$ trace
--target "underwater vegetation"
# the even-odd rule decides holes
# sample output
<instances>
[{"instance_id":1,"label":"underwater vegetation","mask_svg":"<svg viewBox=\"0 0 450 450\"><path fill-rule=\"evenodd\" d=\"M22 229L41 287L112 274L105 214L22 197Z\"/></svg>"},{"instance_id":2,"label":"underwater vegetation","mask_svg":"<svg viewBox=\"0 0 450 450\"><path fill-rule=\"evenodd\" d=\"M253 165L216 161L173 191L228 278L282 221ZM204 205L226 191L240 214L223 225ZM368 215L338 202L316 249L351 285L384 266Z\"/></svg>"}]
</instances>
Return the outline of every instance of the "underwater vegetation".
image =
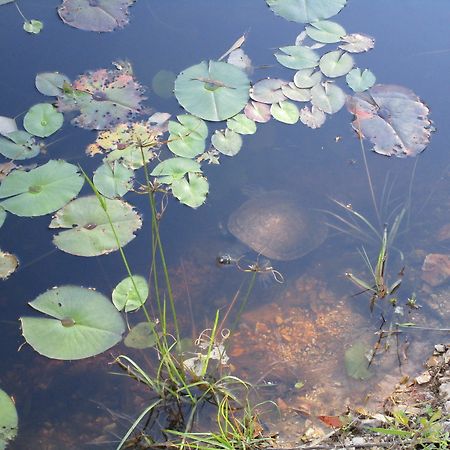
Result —
<instances>
[{"instance_id":1,"label":"underwater vegetation","mask_svg":"<svg viewBox=\"0 0 450 450\"><path fill-rule=\"evenodd\" d=\"M158 363L150 373L127 355L117 356L116 362L128 376L149 387L153 401L140 413L117 448L122 448L135 430L146 445L153 445L152 414L165 407L180 414L179 429L168 429L159 438L181 448L261 448L270 444L257 419L257 408L246 404L248 384L227 372L228 358L224 344L228 334L217 313L211 329L201 335L189 351L184 350L160 231L164 211L171 196L194 210L206 203L210 185L203 171L205 164L219 164L220 158L238 155L245 139L271 120L317 128L345 106L353 116L352 125L361 141L368 138L375 153L402 158L419 155L429 145L432 129L428 108L414 92L402 86L375 84L375 75L368 69L357 68L354 55L373 49L375 40L369 36L347 32L339 23L328 20L346 6L346 0L266 0L268 7L279 17L305 25L293 44L280 47L273 56L285 70L288 80L269 77L252 81L251 61L242 48L248 36L241 36L219 60L200 61L178 73L174 81L174 95L185 112L174 117L164 112L149 113L143 87L136 78L130 63L115 61L112 68L89 69L74 80L56 71L36 74L35 89L52 100L30 106L20 125L12 117L0 117L0 154L8 160L10 171L2 172L0 188L0 228L10 214L26 218L53 214L48 226L53 233L53 244L64 253L91 258L119 251L127 275L108 296L86 287L63 285L45 291L29 303L37 315L20 317L23 338L34 350L45 357L62 360L75 360L99 355L123 340L127 347L152 350ZM314 213L288 205L283 213L288 222L285 228L277 231L288 242L258 241L255 231L262 228L253 222L262 206L253 198L231 216L228 227L235 236L258 253L279 260L295 260L324 242L328 231L314 218ZM109 32L127 25L133 0L64 0L57 10L63 23L85 31ZM81 167L60 159L49 159L44 165L20 166L15 164L41 155L48 137L58 132L66 121L83 129L97 131L96 139L84 150L86 154L101 161L91 175ZM148 278L134 272L123 249L142 228L143 216L124 196L130 194L146 195L151 216L151 272ZM374 270L374 285L349 274L349 279L372 293L375 300L394 293L399 284L387 287L383 275L388 239L383 235L379 260ZM10 397L0 389L0 408L8 412L0 417L0 448L16 436L18 424L17 413ZM215 433L196 433L195 423L198 412L206 404L213 404L218 410ZM371 376L365 367L364 350L356 346L345 355L350 376L361 380ZM7 279L19 267L16 255L0 250L0 279ZM261 197L265 205L271 201L277 209L290 201L285 194L267 193ZM146 319L129 328L124 315L141 309ZM250 293L258 270L250 270L244 304ZM29 20L28 32L37 33L43 27ZM91 187L91 195L78 196L85 182ZM16 4L15 0L0 0L0 5Z\"/></svg>"}]
</instances>

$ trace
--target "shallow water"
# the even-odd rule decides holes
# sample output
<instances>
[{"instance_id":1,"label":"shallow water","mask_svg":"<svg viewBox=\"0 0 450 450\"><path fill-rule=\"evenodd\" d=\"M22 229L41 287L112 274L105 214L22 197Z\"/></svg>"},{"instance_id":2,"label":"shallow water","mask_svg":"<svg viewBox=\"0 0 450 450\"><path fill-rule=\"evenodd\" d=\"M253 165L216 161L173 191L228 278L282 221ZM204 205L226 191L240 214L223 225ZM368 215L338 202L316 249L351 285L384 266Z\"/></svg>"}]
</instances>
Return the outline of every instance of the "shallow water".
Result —
<instances>
[{"instance_id":1,"label":"shallow water","mask_svg":"<svg viewBox=\"0 0 450 450\"><path fill-rule=\"evenodd\" d=\"M352 296L360 290L343 277L347 270L365 278L369 274L358 252L362 242L332 231L323 245L297 261L271 263L284 276L285 283L257 283L228 350L236 373L252 382L271 383L261 396L277 401L283 412L281 421L269 416L266 423L287 438L311 415L337 413L346 405L377 404L378 398L373 392L387 392L394 377L418 373L431 345L445 338L438 332L413 331L392 342L389 352L379 354L372 363L373 376L363 382L349 378L344 367L344 351L358 340L374 347L381 324L381 311L388 315L392 308L382 302L371 314L367 295ZM315 208L340 212L331 199L342 201L376 222L358 140L351 129L351 115L343 109L317 130L271 122L259 126L256 135L245 137L243 150L234 158L221 157L221 165L204 169L211 185L207 203L194 211L171 200L162 222L162 235L173 280L177 304L187 309L182 315L186 335L194 336L210 325L216 309L225 309L249 273L245 272L258 256L247 252L239 266L216 267L215 257L224 252L246 252L225 229L229 214L246 200L245 189L252 185L265 190L288 190ZM3 68L0 83L0 116L20 116L34 103L49 101L34 89L34 76L41 71L59 71L73 78L89 69L110 68L113 60L129 59L139 82L150 87L154 75L161 69L177 72L204 59L219 57L244 32L249 31L245 49L256 67L252 80L272 76L289 77L293 72L276 64L273 54L278 46L291 45L303 27L274 16L262 0L137 2L131 9L131 23L120 31L102 34L85 32L65 26L54 14L58 1L42 0L38 3L24 0L19 5L28 17L41 19L46 26L39 36L30 36L21 29L21 19L13 5L0 6L0 44ZM54 285L71 284L94 287L107 295L126 274L118 254L92 258L76 258L53 248L48 216L27 220L10 215L0 230L0 248L19 255L21 268L1 284L0 301L2 340L0 364L0 387L15 398L20 420L20 435L9 449L57 449L99 448L93 441L101 434L116 442L145 396L131 382L109 374L110 352L79 362L56 362L40 356L23 342L17 318L30 312L27 302ZM380 199L384 185L393 186L387 209L394 207L411 195L411 209L395 245L405 256L393 250L388 267L392 282L404 265L405 275L397 297L400 305L415 291L421 310L406 311L401 320L435 328L445 326L448 310L444 288L427 287L421 279L421 266L427 253L449 253L448 244L436 240L437 230L450 222L448 194L450 186L448 147L449 138L448 85L450 43L448 27L450 8L446 0L397 2L352 0L335 19L350 32L361 32L376 37L375 50L354 56L359 67L372 69L380 83L406 85L428 104L436 129L428 149L417 159L386 158L366 151L376 196ZM48 154L30 161L40 164L50 158L63 158L91 172L100 161L84 157L84 147L95 140L95 133L73 127L66 121L63 129L49 139ZM144 212L144 227L125 249L137 273L147 274L150 266L149 212ZM155 110L178 114L182 111L174 98L164 99L147 90L147 103ZM139 210L147 211L145 198L128 197ZM106 408L125 416L114 426ZM363 243L373 262L379 248ZM112 350L114 355L127 349L121 345ZM297 381L305 382L301 390L294 388ZM435 308L437 294L443 306ZM114 449L113 441L102 446Z\"/></svg>"}]
</instances>

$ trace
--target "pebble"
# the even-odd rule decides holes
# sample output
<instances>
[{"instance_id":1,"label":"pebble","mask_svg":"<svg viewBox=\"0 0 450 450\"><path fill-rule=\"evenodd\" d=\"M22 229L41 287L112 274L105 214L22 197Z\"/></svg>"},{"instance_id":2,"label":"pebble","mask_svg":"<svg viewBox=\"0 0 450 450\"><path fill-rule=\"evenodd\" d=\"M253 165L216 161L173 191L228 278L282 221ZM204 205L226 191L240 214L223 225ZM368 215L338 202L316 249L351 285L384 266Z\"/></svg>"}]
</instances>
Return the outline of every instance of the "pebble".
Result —
<instances>
[{"instance_id":1,"label":"pebble","mask_svg":"<svg viewBox=\"0 0 450 450\"><path fill-rule=\"evenodd\" d=\"M440 353L444 353L446 349L446 347L442 344L437 344L439 345L435 345L435 347L434 347L436 351L436 352Z\"/></svg>"},{"instance_id":2,"label":"pebble","mask_svg":"<svg viewBox=\"0 0 450 450\"><path fill-rule=\"evenodd\" d=\"M442 383L439 388L439 392L442 398L446 399L450 398L450 383Z\"/></svg>"},{"instance_id":3,"label":"pebble","mask_svg":"<svg viewBox=\"0 0 450 450\"><path fill-rule=\"evenodd\" d=\"M366 441L364 437L357 436L357 437L352 438L352 440L351 444L352 444L356 446L360 446L366 444Z\"/></svg>"},{"instance_id":4,"label":"pebble","mask_svg":"<svg viewBox=\"0 0 450 450\"><path fill-rule=\"evenodd\" d=\"M420 385L427 383L431 380L431 374L427 372L425 372L419 376L415 378L415 382Z\"/></svg>"}]
</instances>

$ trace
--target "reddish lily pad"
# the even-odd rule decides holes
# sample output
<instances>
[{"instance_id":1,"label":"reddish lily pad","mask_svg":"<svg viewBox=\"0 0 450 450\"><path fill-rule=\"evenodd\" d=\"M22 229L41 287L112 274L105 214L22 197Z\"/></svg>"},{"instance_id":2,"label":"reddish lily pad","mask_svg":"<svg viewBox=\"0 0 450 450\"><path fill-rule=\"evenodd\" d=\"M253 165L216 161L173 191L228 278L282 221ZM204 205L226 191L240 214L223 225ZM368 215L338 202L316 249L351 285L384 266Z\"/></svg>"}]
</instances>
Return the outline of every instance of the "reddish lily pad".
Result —
<instances>
[{"instance_id":1,"label":"reddish lily pad","mask_svg":"<svg viewBox=\"0 0 450 450\"><path fill-rule=\"evenodd\" d=\"M395 85L380 85L375 86L367 91L348 98L347 105L350 112L354 114L353 127L361 137L369 139L373 145L373 151L383 155L400 157L415 156L423 151L429 143L433 128L428 117L429 109L417 96L413 91L404 87Z\"/></svg>"},{"instance_id":2,"label":"reddish lily pad","mask_svg":"<svg viewBox=\"0 0 450 450\"><path fill-rule=\"evenodd\" d=\"M58 9L58 13L63 22L73 27L87 31L106 32L113 31L114 29L124 27L128 22L128 9L134 2L134 0L64 0Z\"/></svg>"}]
</instances>

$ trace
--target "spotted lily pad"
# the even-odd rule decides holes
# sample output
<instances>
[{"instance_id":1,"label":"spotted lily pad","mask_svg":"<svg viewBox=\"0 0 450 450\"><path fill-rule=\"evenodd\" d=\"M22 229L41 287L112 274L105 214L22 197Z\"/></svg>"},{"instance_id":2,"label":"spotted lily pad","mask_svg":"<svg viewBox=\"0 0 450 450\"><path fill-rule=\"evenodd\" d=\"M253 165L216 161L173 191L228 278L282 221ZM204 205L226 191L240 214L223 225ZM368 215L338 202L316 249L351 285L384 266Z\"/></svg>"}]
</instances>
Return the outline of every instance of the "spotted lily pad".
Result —
<instances>
[{"instance_id":1,"label":"spotted lily pad","mask_svg":"<svg viewBox=\"0 0 450 450\"><path fill-rule=\"evenodd\" d=\"M134 171L124 166L118 161L114 161L110 163L106 160L102 165L97 168L93 176L93 182L98 191L104 196L108 198L112 198L121 197L132 189L133 183Z\"/></svg>"},{"instance_id":2,"label":"spotted lily pad","mask_svg":"<svg viewBox=\"0 0 450 450\"><path fill-rule=\"evenodd\" d=\"M187 176L180 179L174 180L171 186L172 192L175 198L176 198L182 203L192 208L197 208L203 204L209 191L209 184L205 177L197 173L189 173Z\"/></svg>"},{"instance_id":3,"label":"spotted lily pad","mask_svg":"<svg viewBox=\"0 0 450 450\"><path fill-rule=\"evenodd\" d=\"M376 80L375 76L368 68L363 71L359 68L352 69L347 75L346 78L347 83L351 89L355 92L362 92L368 89L374 85Z\"/></svg>"},{"instance_id":4,"label":"spotted lily pad","mask_svg":"<svg viewBox=\"0 0 450 450\"><path fill-rule=\"evenodd\" d=\"M266 2L274 13L288 20L303 23L308 23L315 22L332 17L338 13L346 4L347 0L266 0Z\"/></svg>"},{"instance_id":5,"label":"spotted lily pad","mask_svg":"<svg viewBox=\"0 0 450 450\"><path fill-rule=\"evenodd\" d=\"M332 51L322 56L320 60L320 69L324 75L330 78L334 78L339 77L345 75L353 68L354 62L352 56L342 51Z\"/></svg>"},{"instance_id":6,"label":"spotted lily pad","mask_svg":"<svg viewBox=\"0 0 450 450\"><path fill-rule=\"evenodd\" d=\"M250 82L245 72L232 64L216 61L204 61L199 64L189 67L179 74L175 82L175 96L182 107L191 114L210 121L220 121L228 119L241 111L248 101Z\"/></svg>"},{"instance_id":7,"label":"spotted lily pad","mask_svg":"<svg viewBox=\"0 0 450 450\"><path fill-rule=\"evenodd\" d=\"M58 13L64 23L76 28L89 31L104 32L112 31L117 28L124 27L128 22L128 9L134 2L134 0L64 0L58 9Z\"/></svg>"},{"instance_id":8,"label":"spotted lily pad","mask_svg":"<svg viewBox=\"0 0 450 450\"><path fill-rule=\"evenodd\" d=\"M312 39L321 43L335 43L341 41L342 37L346 35L345 29L339 24L335 22L325 20L311 23L310 25L306 27L306 32L308 36Z\"/></svg>"},{"instance_id":9,"label":"spotted lily pad","mask_svg":"<svg viewBox=\"0 0 450 450\"><path fill-rule=\"evenodd\" d=\"M4 391L0 389L0 412L1 410L0 419L0 449L2 450L6 448L9 442L15 439L18 431L18 416L16 408L14 403L11 397Z\"/></svg>"},{"instance_id":10,"label":"spotted lily pad","mask_svg":"<svg viewBox=\"0 0 450 450\"><path fill-rule=\"evenodd\" d=\"M319 61L319 55L313 50L309 48L302 46L286 46L278 48L282 53L274 54L279 63L288 68L297 70L302 69L314 68L318 65Z\"/></svg>"},{"instance_id":11,"label":"spotted lily pad","mask_svg":"<svg viewBox=\"0 0 450 450\"><path fill-rule=\"evenodd\" d=\"M50 160L49 162L28 172L17 170L10 173L3 181L0 186L0 198L7 198L0 202L1 207L15 215L31 217L44 215L55 211L63 206L79 194L84 181L83 177L79 173L77 167L62 160Z\"/></svg>"},{"instance_id":12,"label":"spotted lily pad","mask_svg":"<svg viewBox=\"0 0 450 450\"><path fill-rule=\"evenodd\" d=\"M433 128L429 116L429 109L417 96L413 91L401 86L380 84L373 87L367 91L350 97L347 102L348 110L355 115L352 125L359 135L370 140L373 145L373 151L383 155L400 157L415 156L423 151L429 143Z\"/></svg>"},{"instance_id":13,"label":"spotted lily pad","mask_svg":"<svg viewBox=\"0 0 450 450\"><path fill-rule=\"evenodd\" d=\"M24 118L24 127L30 134L44 138L49 136L56 132L63 124L64 119L62 114L52 105L47 103L41 103L33 106L29 109Z\"/></svg>"},{"instance_id":14,"label":"spotted lily pad","mask_svg":"<svg viewBox=\"0 0 450 450\"><path fill-rule=\"evenodd\" d=\"M217 130L212 137L211 140L212 145L221 153L228 156L233 156L237 154L240 150L242 146L242 137L237 133L229 129L223 130Z\"/></svg>"},{"instance_id":15,"label":"spotted lily pad","mask_svg":"<svg viewBox=\"0 0 450 450\"><path fill-rule=\"evenodd\" d=\"M50 358L64 360L73 360L82 359L102 353L110 348L120 341L125 330L125 325L122 317L107 297L97 291L76 286L60 286L52 289L40 295L28 304L34 309L47 315L52 318L28 317L21 317L22 332L25 339L38 353Z\"/></svg>"},{"instance_id":16,"label":"spotted lily pad","mask_svg":"<svg viewBox=\"0 0 450 450\"><path fill-rule=\"evenodd\" d=\"M9 133L4 137L0 137L0 154L8 158L15 160L22 160L32 158L36 156L40 153L41 148L32 135L22 130L14 131Z\"/></svg>"},{"instance_id":17,"label":"spotted lily pad","mask_svg":"<svg viewBox=\"0 0 450 450\"><path fill-rule=\"evenodd\" d=\"M80 110L80 115L72 120L73 124L83 128L101 130L109 129L121 122L127 122L138 114L142 112L141 102L145 99L141 85L136 81L128 67L122 67L111 70L102 69L82 75L70 85L64 85L63 94L58 97L57 107L62 112Z\"/></svg>"},{"instance_id":18,"label":"spotted lily pad","mask_svg":"<svg viewBox=\"0 0 450 450\"><path fill-rule=\"evenodd\" d=\"M126 278L119 283L114 289L112 293L112 300L115 307L120 311L124 310L126 312L134 311L140 308L144 304L148 297L149 289L146 279L143 277L138 275L134 275L133 280L129 277Z\"/></svg>"},{"instance_id":19,"label":"spotted lily pad","mask_svg":"<svg viewBox=\"0 0 450 450\"><path fill-rule=\"evenodd\" d=\"M9 277L17 268L19 264L17 257L14 255L0 250L0 279L5 279Z\"/></svg>"},{"instance_id":20,"label":"spotted lily pad","mask_svg":"<svg viewBox=\"0 0 450 450\"><path fill-rule=\"evenodd\" d=\"M135 232L141 227L142 223L140 216L128 203L117 199L112 200L103 198L102 202L108 213L107 215L98 198L94 195L75 199L56 213L49 226L51 228L68 228L53 237L53 243L62 251L79 256L96 256L109 253L119 249L119 244L122 248L135 237ZM112 231L109 219L111 220L115 233ZM119 242L115 241L117 236Z\"/></svg>"},{"instance_id":21,"label":"spotted lily pad","mask_svg":"<svg viewBox=\"0 0 450 450\"><path fill-rule=\"evenodd\" d=\"M131 329L126 337L125 336L124 343L125 345L130 348L142 349L154 347L157 342L157 336L155 328L155 324L147 322L140 322Z\"/></svg>"}]
</instances>

